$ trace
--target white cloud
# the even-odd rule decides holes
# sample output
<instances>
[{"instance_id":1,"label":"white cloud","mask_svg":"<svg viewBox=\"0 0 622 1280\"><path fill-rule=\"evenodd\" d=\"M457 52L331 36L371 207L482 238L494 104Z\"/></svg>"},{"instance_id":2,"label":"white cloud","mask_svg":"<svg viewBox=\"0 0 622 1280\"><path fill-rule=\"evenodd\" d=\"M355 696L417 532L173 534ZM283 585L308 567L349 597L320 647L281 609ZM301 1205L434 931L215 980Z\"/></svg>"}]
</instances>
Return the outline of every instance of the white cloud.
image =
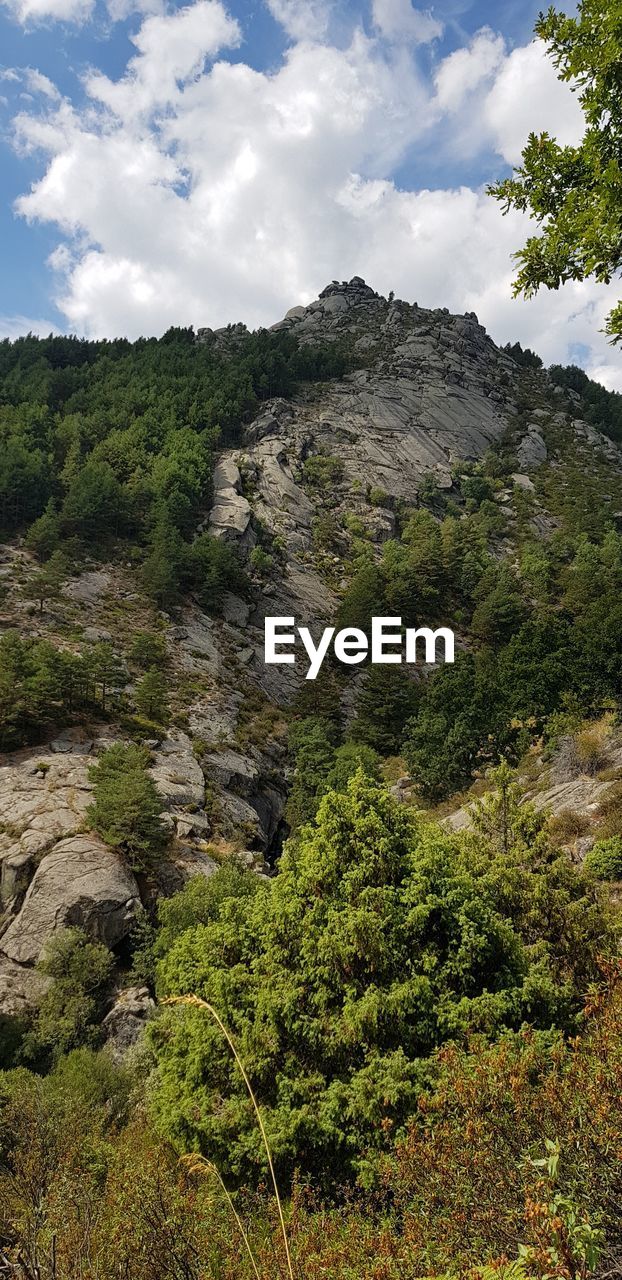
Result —
<instances>
[{"instance_id":1,"label":"white cloud","mask_svg":"<svg viewBox=\"0 0 622 1280\"><path fill-rule=\"evenodd\" d=\"M410 0L372 0L372 16L374 24L384 38L390 41L406 40L415 43L428 43L442 34L442 24L436 20L428 10L421 10L413 6Z\"/></svg>"},{"instance_id":2,"label":"white cloud","mask_svg":"<svg viewBox=\"0 0 622 1280\"><path fill-rule=\"evenodd\" d=\"M95 0L0 0L10 12L11 16L23 25L35 25L52 21L58 21L79 24L84 22L92 15L95 5Z\"/></svg>"},{"instance_id":3,"label":"white cloud","mask_svg":"<svg viewBox=\"0 0 622 1280\"><path fill-rule=\"evenodd\" d=\"M468 46L458 49L444 59L438 67L435 78L438 104L441 108L452 113L463 107L467 96L477 90L481 90L482 83L489 83L492 77L499 69L505 57L505 42L502 36L496 35L487 27L476 34Z\"/></svg>"},{"instance_id":4,"label":"white cloud","mask_svg":"<svg viewBox=\"0 0 622 1280\"><path fill-rule=\"evenodd\" d=\"M52 100L57 100L61 97L59 91L49 78L37 70L32 68L26 68L24 73L26 84L31 93L36 94L40 94Z\"/></svg>"},{"instance_id":5,"label":"white cloud","mask_svg":"<svg viewBox=\"0 0 622 1280\"><path fill-rule=\"evenodd\" d=\"M131 38L138 52L129 62L125 76L117 83L97 71L88 77L86 86L91 98L99 100L120 119L127 121L144 113L150 114L157 108L175 100L181 86L200 76L207 59L212 58L223 49L237 46L241 40L241 31L238 22L229 16L220 0L197 0L191 4L170 14L153 14L145 18L137 34Z\"/></svg>"},{"instance_id":6,"label":"white cloud","mask_svg":"<svg viewBox=\"0 0 622 1280\"><path fill-rule=\"evenodd\" d=\"M546 57L541 41L534 41L525 47L514 50L503 63L486 100L485 113L498 150L508 164L518 164L528 133L547 131L563 145L576 143L583 134L584 119L576 97L567 85L559 81L550 59Z\"/></svg>"},{"instance_id":7,"label":"white cloud","mask_svg":"<svg viewBox=\"0 0 622 1280\"><path fill-rule=\"evenodd\" d=\"M327 34L332 6L331 0L265 0L267 7L274 18L283 28L292 40L320 40Z\"/></svg>"},{"instance_id":8,"label":"white cloud","mask_svg":"<svg viewBox=\"0 0 622 1280\"><path fill-rule=\"evenodd\" d=\"M528 222L517 215L503 219L497 204L478 189L399 190L390 176L406 158L416 173L416 148L465 127L471 145L497 149L500 159L511 155L530 127L531 102L537 103L538 123L568 130L570 96L532 46L508 54L500 38L484 29L467 49L441 63L433 86L422 77L408 48L357 30L346 48L307 38L294 43L275 72L258 72L242 61L214 60L222 50L240 43L240 29L216 0L200 0L175 14L146 17L134 39L136 53L118 82L93 71L86 80L87 106L79 111L65 101L20 115L15 124L20 147L45 154L45 173L17 205L24 217L57 225L63 240L52 261L58 283L58 302L71 328L92 335L159 333L171 324L218 325L242 319L251 326L271 323L298 301L308 302L328 280L361 273L376 288L426 305L476 311L498 342L517 339L539 351L546 361L564 360L575 343L589 347L589 367L611 381L617 377L618 358L598 331L615 292L600 285L574 285L525 303L511 300L512 254L524 240ZM526 103L521 74L530 86Z\"/></svg>"},{"instance_id":9,"label":"white cloud","mask_svg":"<svg viewBox=\"0 0 622 1280\"><path fill-rule=\"evenodd\" d=\"M121 21L134 14L156 14L165 12L165 0L107 0L107 9L110 17L114 22Z\"/></svg>"},{"instance_id":10,"label":"white cloud","mask_svg":"<svg viewBox=\"0 0 622 1280\"><path fill-rule=\"evenodd\" d=\"M31 333L47 337L51 332L59 333L58 326L47 319L36 319L18 315L0 315L0 340L8 338L12 340Z\"/></svg>"}]
</instances>

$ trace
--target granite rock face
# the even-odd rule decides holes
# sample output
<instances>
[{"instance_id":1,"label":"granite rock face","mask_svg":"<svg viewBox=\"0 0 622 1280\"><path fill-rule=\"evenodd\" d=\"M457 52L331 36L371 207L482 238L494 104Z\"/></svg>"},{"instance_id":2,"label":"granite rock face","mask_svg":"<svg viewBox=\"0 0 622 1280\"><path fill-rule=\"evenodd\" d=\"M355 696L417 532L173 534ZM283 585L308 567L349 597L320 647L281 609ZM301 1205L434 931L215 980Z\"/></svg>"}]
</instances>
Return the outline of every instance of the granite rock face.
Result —
<instances>
[{"instance_id":1,"label":"granite rock face","mask_svg":"<svg viewBox=\"0 0 622 1280\"><path fill-rule=\"evenodd\" d=\"M102 1026L106 1039L105 1046L115 1061L122 1061L140 1040L149 1017L155 1007L155 1003L146 987L132 987L121 991L103 1021Z\"/></svg>"},{"instance_id":2,"label":"granite rock face","mask_svg":"<svg viewBox=\"0 0 622 1280\"><path fill-rule=\"evenodd\" d=\"M51 979L33 969L23 967L5 956L0 955L0 1014L22 1020L27 1020L31 1012L40 1002L51 984Z\"/></svg>"},{"instance_id":3,"label":"granite rock face","mask_svg":"<svg viewBox=\"0 0 622 1280\"><path fill-rule=\"evenodd\" d=\"M235 542L243 558L248 556L262 527L278 540L282 557L277 574L257 592L247 624L232 636L236 653L243 653L250 674L267 697L280 704L292 701L307 666L266 666L263 661L263 629L265 616L291 616L319 631L334 620L338 599L326 573L319 572L315 550L315 526L328 486L334 515L361 516L372 544L378 545L395 534L394 503L411 503L414 509L423 483L449 491L457 463L479 459L506 430L515 405L513 391L517 366L491 341L475 315L453 316L444 310L428 311L404 302L382 298L358 276L347 282L333 281L310 306L293 308L273 329L292 333L304 345L321 348L340 343L355 355L358 367L341 378L305 389L292 399L272 398L245 430L241 446L224 452L216 470L213 504L208 525L211 534ZM310 483L310 470L321 456L328 459L325 477L321 472ZM228 340L224 334L201 337L217 344ZM369 502L375 489L379 501Z\"/></svg>"},{"instance_id":4,"label":"granite rock face","mask_svg":"<svg viewBox=\"0 0 622 1280\"><path fill-rule=\"evenodd\" d=\"M157 751L151 773L156 786L166 805L170 808L193 806L199 808L203 806L205 797L205 782L203 772L193 752L191 739L184 733L174 731L161 744Z\"/></svg>"},{"instance_id":5,"label":"granite rock face","mask_svg":"<svg viewBox=\"0 0 622 1280\"><path fill-rule=\"evenodd\" d=\"M508 354L496 347L473 313L458 316L380 296L358 276L347 282L332 281L309 306L294 306L274 327L313 349L343 348L350 371L342 378L302 386L292 399L271 398L240 432L240 444L220 455L200 529L236 545L252 579L248 599L226 593L219 617L210 617L190 598L175 617L161 616L172 672L188 691L176 728L152 744L152 777L162 798L165 821L173 838L175 888L191 875L213 876L218 866L214 842L219 840L255 870L281 846L286 790L283 711L297 695L308 667L304 653L291 667L264 664L264 620L267 615L292 616L316 636L335 619L349 545L346 520L358 517L375 555L397 530L396 507L417 509L423 490L440 489L455 499L461 464L478 460L510 429L517 462L513 482L533 499L535 532L550 533L545 511L537 509L537 469L545 462L555 465L554 427L571 421L554 389L543 384L542 404L524 417L517 413L521 372ZM88 832L89 762L107 742L81 740L64 730L49 744L17 755L0 768L0 1011L21 1013L40 1000L48 982L33 968L48 938L58 929L75 923L113 948L125 937L140 902L137 881L116 853ZM63 589L86 643L115 642L111 605L136 599L134 584L117 564L84 571ZM112 1052L123 1052L139 1035L150 1007L147 992L122 992L106 1020ZM568 806L591 815L608 784L579 778L538 794L537 802L556 812ZM576 440L621 466L621 450L577 416L572 426ZM240 325L198 332L197 340L225 353L239 345L246 330ZM335 553L318 539L318 521L329 511L335 515ZM254 547L271 545L275 564L268 575L255 568ZM409 779L400 779L393 790L400 799L410 799ZM18 553L27 569L27 552L7 548L7 569ZM355 682L344 695L342 709L347 720ZM44 635L39 619L28 618L31 634ZM119 727L106 727L107 741L124 736ZM449 823L468 824L468 812L462 809Z\"/></svg>"},{"instance_id":6,"label":"granite rock face","mask_svg":"<svg viewBox=\"0 0 622 1280\"><path fill-rule=\"evenodd\" d=\"M213 481L214 499L209 521L209 532L217 536L234 539L244 538L249 528L251 513L249 502L242 494L240 473L233 456L229 454L219 462L215 468Z\"/></svg>"},{"instance_id":7,"label":"granite rock face","mask_svg":"<svg viewBox=\"0 0 622 1280\"><path fill-rule=\"evenodd\" d=\"M300 480L305 460L316 452L338 457L344 470L340 484L350 495L376 486L392 498L415 502L424 477L433 477L440 488L451 488L453 467L460 461L479 459L507 427L507 415L513 404L511 385L514 362L496 347L474 315L455 316L381 298L358 277L346 283L333 282L310 307L295 308L273 328L289 330L304 344L319 346L346 341L361 357L362 367L325 386L311 398L270 401L246 433L246 448L224 455L221 474L232 475L239 462L254 481L253 513L275 532L283 535L293 552L308 550L314 505ZM220 499L217 494L212 520L213 531L219 533Z\"/></svg>"},{"instance_id":8,"label":"granite rock face","mask_svg":"<svg viewBox=\"0 0 622 1280\"><path fill-rule=\"evenodd\" d=\"M40 958L47 942L59 929L74 926L81 928L93 939L114 947L127 935L140 904L140 897L136 880L119 855L95 836L79 835L58 842L41 862L26 893L21 909L0 939L0 947L5 956L21 965L34 965Z\"/></svg>"}]
</instances>

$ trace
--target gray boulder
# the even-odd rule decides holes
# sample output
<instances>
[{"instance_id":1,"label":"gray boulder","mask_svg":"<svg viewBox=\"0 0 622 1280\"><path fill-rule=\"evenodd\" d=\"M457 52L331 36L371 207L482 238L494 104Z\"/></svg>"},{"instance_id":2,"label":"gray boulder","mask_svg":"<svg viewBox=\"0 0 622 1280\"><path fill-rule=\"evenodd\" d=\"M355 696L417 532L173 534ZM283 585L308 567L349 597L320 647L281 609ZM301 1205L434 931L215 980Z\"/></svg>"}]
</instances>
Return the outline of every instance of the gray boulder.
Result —
<instances>
[{"instance_id":1,"label":"gray boulder","mask_svg":"<svg viewBox=\"0 0 622 1280\"><path fill-rule=\"evenodd\" d=\"M0 949L9 959L21 964L34 965L39 959L49 938L60 928L75 926L80 927L92 938L113 947L127 935L140 903L139 890L134 876L116 852L94 836L82 835L60 841L41 863L26 894L21 909L0 940Z\"/></svg>"},{"instance_id":2,"label":"gray boulder","mask_svg":"<svg viewBox=\"0 0 622 1280\"><path fill-rule=\"evenodd\" d=\"M193 752L191 739L183 732L172 732L168 738L164 740L155 756L155 761L151 773L156 786L168 808L193 806L202 808L205 798L205 783L202 770Z\"/></svg>"},{"instance_id":3,"label":"gray boulder","mask_svg":"<svg viewBox=\"0 0 622 1280\"><path fill-rule=\"evenodd\" d=\"M526 434L519 444L517 452L517 459L522 472L528 471L532 468L537 467L547 460L548 452L546 443L537 426L531 424Z\"/></svg>"},{"instance_id":4,"label":"gray boulder","mask_svg":"<svg viewBox=\"0 0 622 1280\"><path fill-rule=\"evenodd\" d=\"M106 1036L106 1049L116 1061L121 1061L139 1041L151 1012L155 1007L155 1003L146 987L131 987L119 994L112 1008L103 1020L102 1026Z\"/></svg>"},{"instance_id":5,"label":"gray boulder","mask_svg":"<svg viewBox=\"0 0 622 1280\"><path fill-rule=\"evenodd\" d=\"M51 984L51 979L33 969L24 968L5 956L0 955L0 1013L10 1017L27 1018L38 1005Z\"/></svg>"}]
</instances>

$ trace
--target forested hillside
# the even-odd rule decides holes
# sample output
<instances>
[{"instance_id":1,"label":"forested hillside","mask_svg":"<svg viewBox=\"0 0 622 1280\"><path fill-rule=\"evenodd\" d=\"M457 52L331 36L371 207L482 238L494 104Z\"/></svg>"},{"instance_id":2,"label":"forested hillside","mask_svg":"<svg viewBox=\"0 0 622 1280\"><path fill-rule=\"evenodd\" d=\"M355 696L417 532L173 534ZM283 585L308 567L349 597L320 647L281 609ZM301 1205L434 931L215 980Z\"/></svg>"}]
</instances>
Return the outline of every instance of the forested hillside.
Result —
<instances>
[{"instance_id":1,"label":"forested hillside","mask_svg":"<svg viewBox=\"0 0 622 1280\"><path fill-rule=\"evenodd\" d=\"M500 1275L508 1280L620 1275L622 1171L619 904L622 875L622 401L574 368L545 370L533 352L495 346L473 314L454 316L378 295L358 278L331 286L268 331L178 329L133 343L28 338L0 344L0 750L0 1273L26 1280L232 1280L247 1276L378 1280ZM326 664L313 682L303 668L264 665L263 618L292 615L318 633L326 623L365 630L378 614L455 629L457 662L437 667Z\"/></svg>"}]
</instances>

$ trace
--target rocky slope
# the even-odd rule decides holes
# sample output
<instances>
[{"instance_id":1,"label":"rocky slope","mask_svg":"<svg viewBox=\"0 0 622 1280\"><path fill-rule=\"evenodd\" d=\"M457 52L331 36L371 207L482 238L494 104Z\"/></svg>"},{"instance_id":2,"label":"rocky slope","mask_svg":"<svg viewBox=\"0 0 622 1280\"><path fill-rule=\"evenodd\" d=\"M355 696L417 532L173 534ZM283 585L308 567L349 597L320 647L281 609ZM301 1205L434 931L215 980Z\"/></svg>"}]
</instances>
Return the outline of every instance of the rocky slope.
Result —
<instances>
[{"instance_id":1,"label":"rocky slope","mask_svg":"<svg viewBox=\"0 0 622 1280\"><path fill-rule=\"evenodd\" d=\"M203 527L237 546L253 577L249 600L228 594L220 619L210 618L190 601L177 617L162 617L176 693L176 727L153 744L153 773L175 837L169 883L215 869L214 855L223 850L260 869L279 843L287 785L284 772L283 713L303 679L298 667L267 667L263 660L263 620L266 614L288 614L319 629L332 619L347 576L348 522L359 520L376 548L395 533L397 505L417 505L426 490L453 491L461 465L481 459L492 444L507 441L515 459L514 483L531 493L541 465L559 466L562 434L622 475L619 448L573 415L573 393L561 396L541 374L531 380L527 413L523 373L507 353L498 349L473 314L458 316L380 297L359 278L329 285L310 307L294 307L278 325L313 347L337 342L350 357L351 371L338 381L307 387L291 401L271 400L244 430L242 445L221 454ZM48 938L60 927L76 923L115 949L122 945L146 891L116 854L88 831L89 761L123 730L111 724L66 734L0 762L0 1012L19 1013L39 997L47 981L33 969ZM35 565L22 547L5 547L2 576L9 592L2 623L71 646L71 634L90 642L115 637L115 645L144 623L149 611L129 566L89 567L65 587L62 598L38 617L23 604L23 587ZM123 1041L123 1008L139 1025L145 1006L134 993L112 1019L118 1040ZM264 578L253 565L253 549L260 547L276 559L277 571ZM199 341L220 346L236 342L235 328L217 332L200 330ZM334 537L329 551L318 536L318 523L325 515L328 494ZM534 503L531 518L536 528L550 529L555 519L543 504ZM496 496L511 517L511 495L507 489Z\"/></svg>"}]
</instances>

